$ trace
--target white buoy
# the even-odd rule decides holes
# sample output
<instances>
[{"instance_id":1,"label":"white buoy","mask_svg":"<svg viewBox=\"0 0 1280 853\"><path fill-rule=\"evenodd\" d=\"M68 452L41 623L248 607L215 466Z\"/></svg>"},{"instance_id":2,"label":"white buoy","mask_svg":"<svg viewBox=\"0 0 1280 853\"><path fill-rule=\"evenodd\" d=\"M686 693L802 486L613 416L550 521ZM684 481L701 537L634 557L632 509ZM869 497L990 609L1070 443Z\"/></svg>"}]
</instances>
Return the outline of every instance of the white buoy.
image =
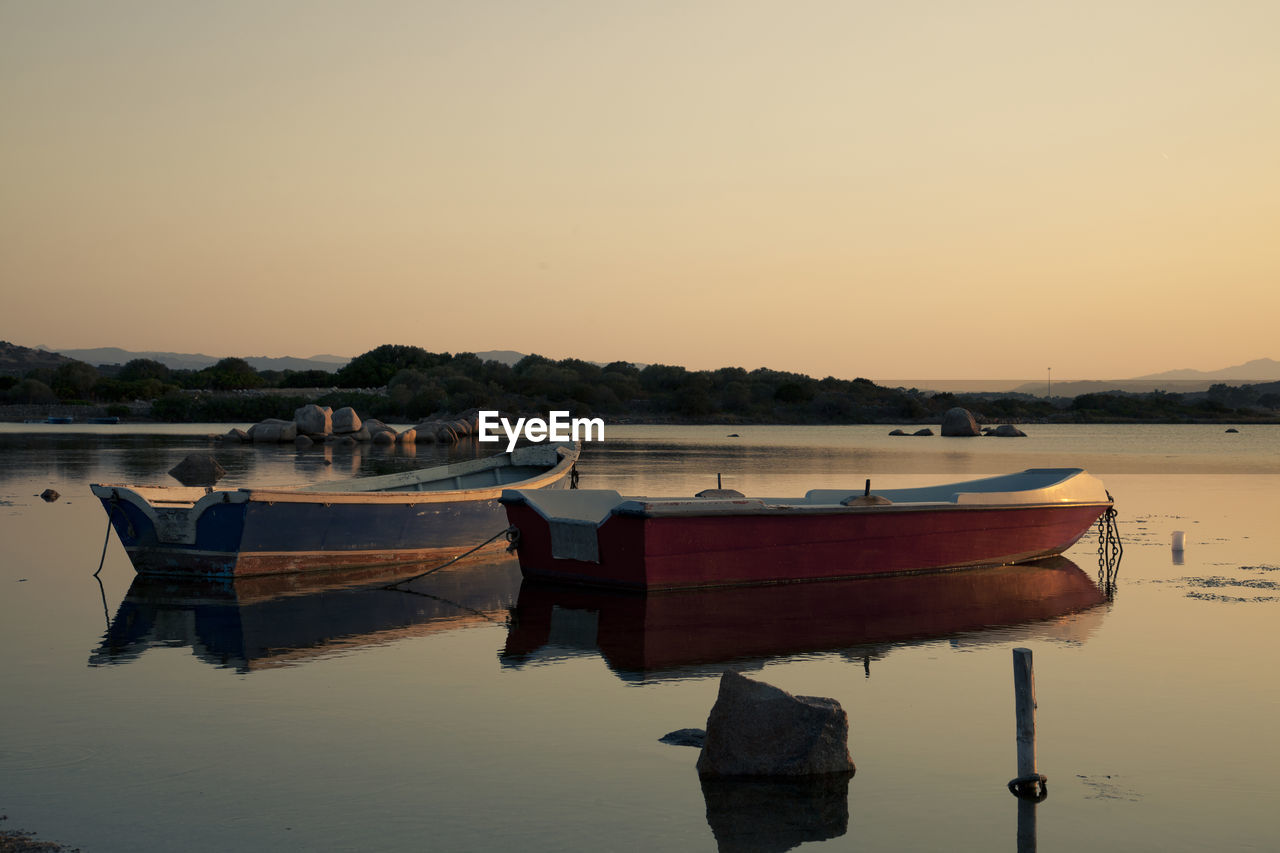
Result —
<instances>
[{"instance_id":1,"label":"white buoy","mask_svg":"<svg viewBox=\"0 0 1280 853\"><path fill-rule=\"evenodd\" d=\"M1172 535L1172 550L1175 552L1182 552L1184 549L1184 531L1174 531Z\"/></svg>"}]
</instances>

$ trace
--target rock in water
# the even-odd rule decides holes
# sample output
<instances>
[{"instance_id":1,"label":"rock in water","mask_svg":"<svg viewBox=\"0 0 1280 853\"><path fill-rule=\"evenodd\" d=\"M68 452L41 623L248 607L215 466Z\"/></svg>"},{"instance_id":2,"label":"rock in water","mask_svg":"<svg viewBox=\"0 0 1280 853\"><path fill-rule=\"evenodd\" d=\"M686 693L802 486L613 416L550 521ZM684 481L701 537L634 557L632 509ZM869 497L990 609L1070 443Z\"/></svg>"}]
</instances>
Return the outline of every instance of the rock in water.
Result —
<instances>
[{"instance_id":1,"label":"rock in water","mask_svg":"<svg viewBox=\"0 0 1280 853\"><path fill-rule=\"evenodd\" d=\"M255 443L270 443L293 442L297 435L297 428L295 422L276 419L267 419L251 426L246 435Z\"/></svg>"},{"instance_id":2,"label":"rock in water","mask_svg":"<svg viewBox=\"0 0 1280 853\"><path fill-rule=\"evenodd\" d=\"M332 409L314 404L308 404L296 409L294 415L294 421L298 432L311 436L324 436L333 432L332 421Z\"/></svg>"},{"instance_id":3,"label":"rock in water","mask_svg":"<svg viewBox=\"0 0 1280 853\"><path fill-rule=\"evenodd\" d=\"M345 434L354 433L360 430L362 423L361 419L352 407L344 407L332 413L332 431L336 434Z\"/></svg>"},{"instance_id":4,"label":"rock in water","mask_svg":"<svg viewBox=\"0 0 1280 853\"><path fill-rule=\"evenodd\" d=\"M990 435L998 437L1026 437L1025 433L1015 426L1008 424L1003 424L991 431Z\"/></svg>"},{"instance_id":5,"label":"rock in water","mask_svg":"<svg viewBox=\"0 0 1280 853\"><path fill-rule=\"evenodd\" d=\"M671 732L658 739L660 742L671 745L690 746L701 748L705 745L706 733L704 729L686 728Z\"/></svg>"},{"instance_id":6,"label":"rock in water","mask_svg":"<svg viewBox=\"0 0 1280 853\"><path fill-rule=\"evenodd\" d=\"M52 488L48 488L40 494L40 498L46 502L51 503L57 501L61 494Z\"/></svg>"},{"instance_id":7,"label":"rock in water","mask_svg":"<svg viewBox=\"0 0 1280 853\"><path fill-rule=\"evenodd\" d=\"M167 472L185 486L211 486L226 473L220 464L211 456L206 454L192 453Z\"/></svg>"},{"instance_id":8,"label":"rock in water","mask_svg":"<svg viewBox=\"0 0 1280 853\"><path fill-rule=\"evenodd\" d=\"M977 436L981 433L974 417L970 411L961 407L956 407L947 411L944 415L941 427L941 435L961 437Z\"/></svg>"},{"instance_id":9,"label":"rock in water","mask_svg":"<svg viewBox=\"0 0 1280 853\"><path fill-rule=\"evenodd\" d=\"M706 742L697 764L699 775L706 777L739 776L800 776L853 772L855 767L848 750L848 717L838 702L829 698L794 696L774 686L747 678L739 673L728 671L723 674L717 699L710 713L706 729Z\"/></svg>"},{"instance_id":10,"label":"rock in water","mask_svg":"<svg viewBox=\"0 0 1280 853\"><path fill-rule=\"evenodd\" d=\"M391 444L395 443L397 437L396 430L378 419L367 418L363 420L361 429L367 432L370 440L378 444ZM389 439L385 436L389 433Z\"/></svg>"}]
</instances>

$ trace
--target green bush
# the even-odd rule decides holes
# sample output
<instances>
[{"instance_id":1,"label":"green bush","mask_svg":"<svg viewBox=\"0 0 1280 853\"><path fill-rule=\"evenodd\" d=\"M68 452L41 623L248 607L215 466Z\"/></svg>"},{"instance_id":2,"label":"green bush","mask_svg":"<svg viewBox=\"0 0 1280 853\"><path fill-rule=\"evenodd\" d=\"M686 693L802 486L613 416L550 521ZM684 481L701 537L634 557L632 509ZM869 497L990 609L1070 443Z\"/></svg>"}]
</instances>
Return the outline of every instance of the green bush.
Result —
<instances>
[{"instance_id":1,"label":"green bush","mask_svg":"<svg viewBox=\"0 0 1280 853\"><path fill-rule=\"evenodd\" d=\"M196 420L191 416L195 406L195 398L189 395L173 392L153 401L150 410L150 415L154 420L166 422L186 422Z\"/></svg>"}]
</instances>

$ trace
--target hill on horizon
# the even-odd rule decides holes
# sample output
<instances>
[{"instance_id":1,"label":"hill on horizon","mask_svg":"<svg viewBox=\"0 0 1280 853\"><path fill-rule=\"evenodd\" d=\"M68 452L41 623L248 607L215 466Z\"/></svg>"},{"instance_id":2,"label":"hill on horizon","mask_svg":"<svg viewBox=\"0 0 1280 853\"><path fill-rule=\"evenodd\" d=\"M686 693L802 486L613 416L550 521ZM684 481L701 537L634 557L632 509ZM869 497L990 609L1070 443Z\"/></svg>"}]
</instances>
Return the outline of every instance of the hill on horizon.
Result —
<instances>
[{"instance_id":1,"label":"hill on horizon","mask_svg":"<svg viewBox=\"0 0 1280 853\"><path fill-rule=\"evenodd\" d=\"M1205 391L1213 384L1224 384L1237 386L1280 381L1280 361L1261 357L1243 364L1211 371L1179 369L1137 377L1105 379L1054 379L1052 383L1053 397L1074 397L1082 394L1115 391L1130 393L1149 393L1157 390L1173 393L1191 393ZM1049 390L1048 377L1031 380L983 380L875 379L877 384L893 387L913 387L925 391L960 393L1000 393L1005 392L1044 397Z\"/></svg>"},{"instance_id":2,"label":"hill on horizon","mask_svg":"<svg viewBox=\"0 0 1280 853\"><path fill-rule=\"evenodd\" d=\"M1136 380L1158 380L1162 379L1181 380L1238 380L1271 381L1280 379L1280 362L1269 358L1258 358L1243 364L1211 371L1203 371L1187 368L1177 369L1133 378Z\"/></svg>"},{"instance_id":3,"label":"hill on horizon","mask_svg":"<svg viewBox=\"0 0 1280 853\"><path fill-rule=\"evenodd\" d=\"M31 362L25 369L40 366L57 366L59 357L85 362L92 365L122 365L134 359L149 359L163 364L171 369L188 370L200 370L215 364L226 356L213 356L201 353L182 353L163 351L131 351L119 347L73 348L57 349L42 345L32 348L9 344L8 346L31 353ZM240 356L256 370L301 371L318 369L333 372L350 362L352 357L333 354L319 354L307 357ZM526 355L509 349L474 353L481 359L514 365ZM18 359L15 363L15 369L24 362Z\"/></svg>"},{"instance_id":4,"label":"hill on horizon","mask_svg":"<svg viewBox=\"0 0 1280 853\"><path fill-rule=\"evenodd\" d=\"M1184 368L1125 379L1063 379L1053 383L1054 396L1068 396L1112 390L1141 393L1159 390L1184 393L1207 390L1210 385L1218 383L1233 385L1280 381L1280 361L1260 357L1240 365L1209 371ZM0 341L0 372L21 373L36 367L56 367L65 360L78 360L94 365L120 365L141 357L157 361L173 369L199 370L213 365L223 358L205 354L152 351L132 351L117 347L55 350L46 346L31 348ZM914 387L928 391L945 391L957 393L1006 392L1042 396L1048 390L1045 380L915 380L875 379L876 384L888 387ZM336 371L349 362L352 357L332 354L319 354L308 357L280 357L250 356L242 358L256 370L315 370ZM480 359L513 366L528 354L510 350L492 350L473 353Z\"/></svg>"},{"instance_id":5,"label":"hill on horizon","mask_svg":"<svg viewBox=\"0 0 1280 853\"><path fill-rule=\"evenodd\" d=\"M0 374L22 375L33 369L45 368L56 369L60 366L73 360L61 354L36 348L30 348L0 340Z\"/></svg>"},{"instance_id":6,"label":"hill on horizon","mask_svg":"<svg viewBox=\"0 0 1280 853\"><path fill-rule=\"evenodd\" d=\"M148 359L159 362L172 369L183 369L198 370L214 365L223 358L199 353L184 353L153 351L131 351L116 347L106 347L82 349L55 349L41 346L36 349L58 354L94 365L122 365L134 359ZM292 370L299 371L315 369L334 371L346 364L351 358L342 356L321 354L305 358L252 356L242 358L256 370Z\"/></svg>"}]
</instances>

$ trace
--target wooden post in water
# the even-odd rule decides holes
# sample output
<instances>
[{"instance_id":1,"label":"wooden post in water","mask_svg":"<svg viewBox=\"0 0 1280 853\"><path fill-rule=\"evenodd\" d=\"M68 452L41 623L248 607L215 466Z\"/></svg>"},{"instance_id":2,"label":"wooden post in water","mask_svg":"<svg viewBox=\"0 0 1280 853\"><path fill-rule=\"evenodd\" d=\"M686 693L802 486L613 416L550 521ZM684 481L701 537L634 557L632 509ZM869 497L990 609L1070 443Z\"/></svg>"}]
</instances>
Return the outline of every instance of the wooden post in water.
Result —
<instances>
[{"instance_id":1,"label":"wooden post in water","mask_svg":"<svg viewBox=\"0 0 1280 853\"><path fill-rule=\"evenodd\" d=\"M1017 819L1017 836L1016 845L1017 853L1036 853L1038 835L1037 831L1036 814L1037 804L1034 799L1020 797L1017 803L1018 814Z\"/></svg>"},{"instance_id":2,"label":"wooden post in water","mask_svg":"<svg viewBox=\"0 0 1280 853\"><path fill-rule=\"evenodd\" d=\"M1014 648L1013 653L1016 721L1017 761L1017 776L1021 778L1036 775L1036 737L1035 726L1036 704L1032 650L1025 648Z\"/></svg>"},{"instance_id":3,"label":"wooden post in water","mask_svg":"<svg viewBox=\"0 0 1280 853\"><path fill-rule=\"evenodd\" d=\"M1029 797L1039 801L1047 797L1046 778L1038 772L1036 764L1036 732L1035 727L1036 705L1034 675L1031 650L1026 648L1014 648L1013 653L1016 721L1017 777L1008 784L1011 792L1020 797Z\"/></svg>"}]
</instances>

